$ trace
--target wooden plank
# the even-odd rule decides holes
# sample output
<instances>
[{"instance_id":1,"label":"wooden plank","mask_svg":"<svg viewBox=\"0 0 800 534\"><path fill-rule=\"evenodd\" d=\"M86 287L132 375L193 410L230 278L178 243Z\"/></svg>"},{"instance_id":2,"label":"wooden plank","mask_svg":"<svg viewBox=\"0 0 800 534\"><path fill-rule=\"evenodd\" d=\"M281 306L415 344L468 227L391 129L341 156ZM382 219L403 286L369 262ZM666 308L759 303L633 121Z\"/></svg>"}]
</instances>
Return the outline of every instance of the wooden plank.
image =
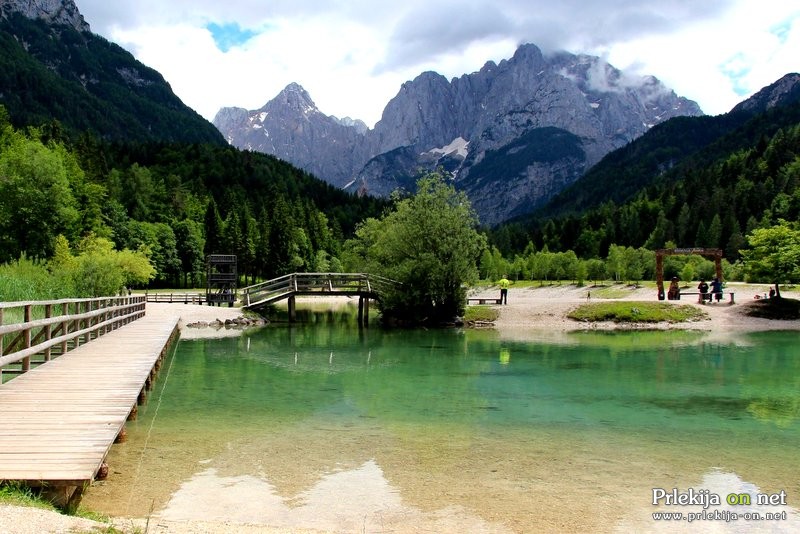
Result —
<instances>
[{"instance_id":1,"label":"wooden plank","mask_svg":"<svg viewBox=\"0 0 800 534\"><path fill-rule=\"evenodd\" d=\"M126 420L177 326L177 317L166 321L145 316L38 367L0 386L0 480L23 480L65 484L71 481L91 481Z\"/></svg>"}]
</instances>

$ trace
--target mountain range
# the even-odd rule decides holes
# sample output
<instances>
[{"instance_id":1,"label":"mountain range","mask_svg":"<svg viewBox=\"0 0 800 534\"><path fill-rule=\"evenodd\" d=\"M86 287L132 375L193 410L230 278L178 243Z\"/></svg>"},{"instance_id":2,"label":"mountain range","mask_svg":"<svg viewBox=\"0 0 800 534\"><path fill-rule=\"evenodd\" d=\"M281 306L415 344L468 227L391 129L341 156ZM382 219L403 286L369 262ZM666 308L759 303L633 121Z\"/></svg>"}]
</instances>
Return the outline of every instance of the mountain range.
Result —
<instances>
[{"instance_id":1,"label":"mountain range","mask_svg":"<svg viewBox=\"0 0 800 534\"><path fill-rule=\"evenodd\" d=\"M563 52L545 56L533 43L520 46L512 58L497 63L489 61L479 71L449 80L431 71L403 84L396 96L385 107L380 121L370 130L363 122L329 116L320 111L304 88L293 83L260 109L222 108L213 121L229 143L240 148L276 155L339 187L376 195L386 195L398 188L410 190L421 171L441 169L451 174L457 186L468 194L483 223L492 225L536 209L574 182L606 154L632 141L654 126L677 116L703 115L697 104L677 95L652 76L635 77L617 69L598 57Z\"/></svg>"},{"instance_id":2,"label":"mountain range","mask_svg":"<svg viewBox=\"0 0 800 534\"><path fill-rule=\"evenodd\" d=\"M160 74L135 60L127 51L93 34L72 0L0 0L0 101L14 127L41 126L45 134L76 139L86 133L106 144L144 143L141 150L128 149L141 164L153 165L150 143L207 144L225 148L226 140L249 150L270 152L345 190L384 196L396 188L412 189L418 173L437 168L452 174L455 185L468 193L484 224L495 225L504 221L524 221L518 243L524 248L532 228L558 217L581 217L603 206L645 199L738 151L762 148L775 133L796 123L800 76L789 74L721 116L704 117L696 104L676 95L653 77L632 77L595 57L562 53L545 55L534 45L522 45L511 59L485 65L480 71L449 80L429 71L406 83L387 105L380 121L371 129L361 121L324 115L302 87L293 83L258 111L227 107L218 113L215 123L226 135L181 102ZM224 198L225 210L236 204L226 190L234 171L211 161L214 196ZM570 247L569 235L575 228L568 225L549 234L552 249L558 239ZM101 163L107 145L96 145L97 180L104 180L109 163ZM737 223L742 233L749 227L750 213L742 212ZM636 226L646 234L655 214L649 213ZM666 218L678 218L677 207L664 200ZM610 234L606 238L639 246L637 239ZM237 179L245 183L254 168L248 163ZM693 225L706 216L707 209L692 215Z\"/></svg>"}]
</instances>

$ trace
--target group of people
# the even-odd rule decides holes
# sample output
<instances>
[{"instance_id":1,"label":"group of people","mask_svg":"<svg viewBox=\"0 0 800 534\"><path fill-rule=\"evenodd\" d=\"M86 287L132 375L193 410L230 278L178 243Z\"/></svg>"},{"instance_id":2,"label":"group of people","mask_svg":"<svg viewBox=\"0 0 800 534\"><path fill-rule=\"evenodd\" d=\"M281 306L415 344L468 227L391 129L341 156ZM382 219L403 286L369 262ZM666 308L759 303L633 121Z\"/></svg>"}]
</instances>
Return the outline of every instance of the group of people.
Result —
<instances>
[{"instance_id":1,"label":"group of people","mask_svg":"<svg viewBox=\"0 0 800 534\"><path fill-rule=\"evenodd\" d=\"M710 285L702 278L697 288L700 294L700 301L704 303L707 301L711 302L714 297L718 303L722 299L723 287L722 283L719 278L715 277L712 281ZM668 300L680 300L679 278L673 276L668 292ZM507 299L508 289L510 282L504 274L498 282L500 289L500 304L507 304ZM774 296L774 290L771 290L770 297ZM587 293L587 301L590 297L590 293Z\"/></svg>"},{"instance_id":2,"label":"group of people","mask_svg":"<svg viewBox=\"0 0 800 534\"><path fill-rule=\"evenodd\" d=\"M718 302L722 299L722 283L716 276L712 281L710 285L706 283L704 279L701 280L698 286L698 290L700 294L700 298L701 302L705 302L707 299L710 303L714 296Z\"/></svg>"},{"instance_id":3,"label":"group of people","mask_svg":"<svg viewBox=\"0 0 800 534\"><path fill-rule=\"evenodd\" d=\"M770 288L769 291L764 293L763 297L757 293L754 297L754 299L758 300L764 298L762 299L767 299L767 298L771 299L776 297L777 293L775 289L776 288Z\"/></svg>"},{"instance_id":4,"label":"group of people","mask_svg":"<svg viewBox=\"0 0 800 534\"><path fill-rule=\"evenodd\" d=\"M722 294L723 288L722 283L716 276L712 281L710 285L702 278L697 288L700 294L700 302L705 303L706 301L711 302L713 297L719 302L722 298ZM668 300L679 300L680 298L679 278L673 277L671 281L667 296Z\"/></svg>"}]
</instances>

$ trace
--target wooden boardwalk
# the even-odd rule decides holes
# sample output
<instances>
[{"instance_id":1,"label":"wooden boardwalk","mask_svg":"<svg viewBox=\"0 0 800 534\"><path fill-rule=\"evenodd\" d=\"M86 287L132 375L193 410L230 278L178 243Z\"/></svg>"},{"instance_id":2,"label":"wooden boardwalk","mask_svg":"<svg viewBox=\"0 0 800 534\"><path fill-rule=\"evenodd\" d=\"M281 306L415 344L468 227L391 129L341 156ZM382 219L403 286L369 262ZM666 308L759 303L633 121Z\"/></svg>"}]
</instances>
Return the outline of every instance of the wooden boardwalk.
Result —
<instances>
[{"instance_id":1,"label":"wooden boardwalk","mask_svg":"<svg viewBox=\"0 0 800 534\"><path fill-rule=\"evenodd\" d=\"M22 481L29 485L56 488L55 496L66 507L96 477L111 446L122 430L126 421L151 386L156 372L171 340L177 333L177 318L168 319L146 316L83 345L0 386L0 480Z\"/></svg>"}]
</instances>

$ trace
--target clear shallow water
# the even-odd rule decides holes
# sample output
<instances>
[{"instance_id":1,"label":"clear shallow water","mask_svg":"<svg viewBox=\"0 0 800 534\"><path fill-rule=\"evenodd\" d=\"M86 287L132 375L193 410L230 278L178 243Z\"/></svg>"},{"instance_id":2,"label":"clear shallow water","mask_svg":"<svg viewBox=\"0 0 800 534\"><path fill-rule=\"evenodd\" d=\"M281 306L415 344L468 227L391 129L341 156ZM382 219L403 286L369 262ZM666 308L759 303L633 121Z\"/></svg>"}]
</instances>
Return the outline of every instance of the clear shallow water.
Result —
<instances>
[{"instance_id":1,"label":"clear shallow water","mask_svg":"<svg viewBox=\"0 0 800 534\"><path fill-rule=\"evenodd\" d=\"M273 326L235 338L182 342L162 370L158 384L138 421L128 424L129 441L111 450L109 481L94 486L83 499L87 507L114 515L146 516L152 512L168 519L227 520L278 527L346 531L412 530L510 532L581 530L601 531L659 529L652 519L652 488L711 489L728 492L785 490L791 507L800 502L800 464L797 447L800 431L800 357L796 333L760 333L739 337L736 344L703 341L703 334L682 332L577 333L568 335L559 343L502 341L494 331L385 331L375 328L361 330L333 316L333 321L303 326Z\"/></svg>"}]
</instances>

